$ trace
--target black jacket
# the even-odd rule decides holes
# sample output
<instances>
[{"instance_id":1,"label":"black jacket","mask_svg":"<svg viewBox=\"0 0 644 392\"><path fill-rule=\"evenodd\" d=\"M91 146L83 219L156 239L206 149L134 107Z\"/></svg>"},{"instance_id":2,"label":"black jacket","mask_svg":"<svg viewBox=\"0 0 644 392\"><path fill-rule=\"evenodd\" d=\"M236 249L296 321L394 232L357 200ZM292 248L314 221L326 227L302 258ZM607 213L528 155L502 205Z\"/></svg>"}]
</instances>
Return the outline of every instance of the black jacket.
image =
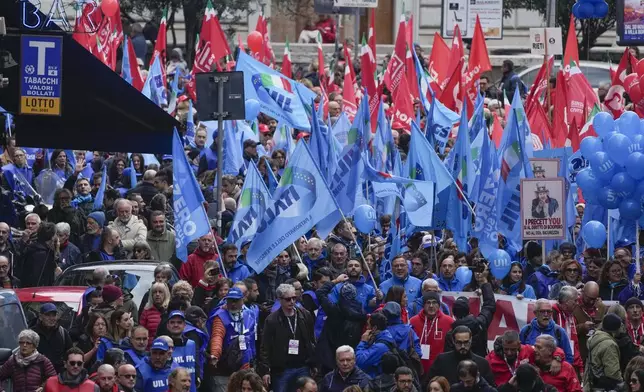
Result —
<instances>
[{"instance_id":1,"label":"black jacket","mask_svg":"<svg viewBox=\"0 0 644 392\"><path fill-rule=\"evenodd\" d=\"M126 192L126 197L132 194L136 193L140 194L146 204L146 205L150 205L151 199L159 192L152 183L146 182L142 182Z\"/></svg>"},{"instance_id":2,"label":"black jacket","mask_svg":"<svg viewBox=\"0 0 644 392\"><path fill-rule=\"evenodd\" d=\"M81 210L70 207L63 208L53 207L47 214L47 221L55 223L65 222L69 224L71 230L69 240L76 245L80 245L80 237L85 233L86 223L86 218L84 214Z\"/></svg>"},{"instance_id":3,"label":"black jacket","mask_svg":"<svg viewBox=\"0 0 644 392\"><path fill-rule=\"evenodd\" d=\"M55 252L46 245L39 242L32 242L26 248L22 256L21 268L22 272L19 277L22 287L30 287L53 286L55 279L55 270L57 266L57 261L54 255Z\"/></svg>"},{"instance_id":4,"label":"black jacket","mask_svg":"<svg viewBox=\"0 0 644 392\"><path fill-rule=\"evenodd\" d=\"M472 342L471 351L478 356L484 357L488 354L487 339L488 334L487 331L495 313L496 307L494 292L491 284L487 283L481 286L482 298L483 303L478 316L469 315L461 319L455 320L452 325L452 329L446 336L444 352L455 350L453 339L453 329L462 325L467 326L472 332Z\"/></svg>"},{"instance_id":5,"label":"black jacket","mask_svg":"<svg viewBox=\"0 0 644 392\"><path fill-rule=\"evenodd\" d=\"M352 372L345 378L340 375L339 370L334 370L325 375L323 379L318 383L318 392L341 392L352 385L356 385L362 388L366 387L370 380L369 376L356 366Z\"/></svg>"},{"instance_id":6,"label":"black jacket","mask_svg":"<svg viewBox=\"0 0 644 392\"><path fill-rule=\"evenodd\" d=\"M264 327L257 371L259 375L274 374L279 374L287 368L289 342L293 337L288 321L281 308L268 316L265 322ZM302 357L307 358L306 362L301 365L315 366L315 351L314 320L311 314L304 309L297 307L295 308L297 319L297 335L305 337L299 340L299 352Z\"/></svg>"},{"instance_id":7,"label":"black jacket","mask_svg":"<svg viewBox=\"0 0 644 392\"><path fill-rule=\"evenodd\" d=\"M395 379L393 374L380 374L375 378L370 380L367 386L364 390L366 392L389 392L396 386Z\"/></svg>"},{"instance_id":8,"label":"black jacket","mask_svg":"<svg viewBox=\"0 0 644 392\"><path fill-rule=\"evenodd\" d=\"M476 384L471 388L466 388L461 382L451 385L450 391L453 392L498 392L495 388L490 386L486 381L485 378L480 378Z\"/></svg>"},{"instance_id":9,"label":"black jacket","mask_svg":"<svg viewBox=\"0 0 644 392\"><path fill-rule=\"evenodd\" d=\"M456 351L449 351L438 355L429 370L427 378L429 380L435 376L442 376L446 378L450 384L457 384L460 380L457 371L457 367L460 361L466 359L473 360L478 366L480 375L493 387L495 387L494 376L486 359L470 352L470 358L462 358L457 355Z\"/></svg>"},{"instance_id":10,"label":"black jacket","mask_svg":"<svg viewBox=\"0 0 644 392\"><path fill-rule=\"evenodd\" d=\"M39 321L32 329L39 335L40 339L38 350L40 353L50 359L57 373L64 371L65 352L73 346L72 340L67 330L61 326L49 329L44 327Z\"/></svg>"}]
</instances>

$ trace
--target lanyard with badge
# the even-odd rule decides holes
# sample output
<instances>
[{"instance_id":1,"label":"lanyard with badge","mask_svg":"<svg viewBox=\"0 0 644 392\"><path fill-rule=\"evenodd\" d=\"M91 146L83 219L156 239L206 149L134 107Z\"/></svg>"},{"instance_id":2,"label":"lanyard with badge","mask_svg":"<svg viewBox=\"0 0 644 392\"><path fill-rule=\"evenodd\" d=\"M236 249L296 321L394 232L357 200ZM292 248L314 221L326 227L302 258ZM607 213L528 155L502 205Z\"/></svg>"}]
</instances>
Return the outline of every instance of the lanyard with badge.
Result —
<instances>
[{"instance_id":1,"label":"lanyard with badge","mask_svg":"<svg viewBox=\"0 0 644 392\"><path fill-rule=\"evenodd\" d=\"M422 353L421 359L425 360L429 360L430 358L431 347L430 344L423 344L425 336L429 339L429 333L426 336L425 331L427 330L427 318L425 318L423 329L420 340L421 344L421 355ZM431 323L428 332L432 333L431 332L432 329L434 329L434 339L442 339L442 331L438 336L439 332L437 329L437 316Z\"/></svg>"},{"instance_id":2,"label":"lanyard with badge","mask_svg":"<svg viewBox=\"0 0 644 392\"><path fill-rule=\"evenodd\" d=\"M248 331L244 328L243 314L239 321L233 319L232 323L233 329L238 335L239 349L243 351L247 350L246 337L245 333Z\"/></svg>"},{"instance_id":3,"label":"lanyard with badge","mask_svg":"<svg viewBox=\"0 0 644 392\"><path fill-rule=\"evenodd\" d=\"M293 335L293 339L289 339L288 348L288 354L291 355L298 355L299 353L299 342L296 338L297 322L297 312L295 313L295 317L294 326L291 322L289 317L288 316L286 317L289 325L289 327Z\"/></svg>"}]
</instances>

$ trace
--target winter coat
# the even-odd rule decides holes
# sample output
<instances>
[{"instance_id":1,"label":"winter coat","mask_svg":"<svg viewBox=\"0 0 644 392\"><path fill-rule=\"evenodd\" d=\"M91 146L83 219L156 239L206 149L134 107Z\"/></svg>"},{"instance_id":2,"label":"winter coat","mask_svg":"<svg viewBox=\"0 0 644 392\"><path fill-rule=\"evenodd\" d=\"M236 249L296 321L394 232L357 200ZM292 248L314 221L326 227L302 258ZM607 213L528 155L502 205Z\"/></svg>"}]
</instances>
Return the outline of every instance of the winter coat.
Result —
<instances>
[{"instance_id":1,"label":"winter coat","mask_svg":"<svg viewBox=\"0 0 644 392\"><path fill-rule=\"evenodd\" d=\"M50 377L55 376L56 372L50 360L40 353L39 355L25 367L19 365L15 358L15 353L4 363L0 369L0 383L5 380L10 379L12 382L13 392L33 392L44 385L45 381Z\"/></svg>"},{"instance_id":2,"label":"winter coat","mask_svg":"<svg viewBox=\"0 0 644 392\"><path fill-rule=\"evenodd\" d=\"M613 283L605 282L600 283L599 295L603 301L617 301L622 291L627 287L629 283L626 279L622 279L621 281Z\"/></svg>"},{"instance_id":3,"label":"winter coat","mask_svg":"<svg viewBox=\"0 0 644 392\"><path fill-rule=\"evenodd\" d=\"M468 282L462 282L455 276L449 280L445 278L442 274L439 274L436 279L438 283L439 287L442 291L462 291L465 286Z\"/></svg>"},{"instance_id":4,"label":"winter coat","mask_svg":"<svg viewBox=\"0 0 644 392\"><path fill-rule=\"evenodd\" d=\"M368 304L376 295L374 287L366 283L366 279L364 276L360 276L356 282L347 281L346 283L350 283L354 285L356 289L357 295L356 299L361 304L362 308L365 311L369 308ZM329 299L333 302L337 303L340 297L340 293L343 286L345 282L334 285L329 295Z\"/></svg>"},{"instance_id":5,"label":"winter coat","mask_svg":"<svg viewBox=\"0 0 644 392\"><path fill-rule=\"evenodd\" d=\"M469 359L475 362L478 366L480 375L492 386L496 386L494 376L486 359L470 352L469 357L462 357L455 351L440 353L433 363L426 378L429 380L436 376L442 376L446 378L450 384L455 384L460 381L457 372L457 367L460 361L465 359Z\"/></svg>"},{"instance_id":6,"label":"winter coat","mask_svg":"<svg viewBox=\"0 0 644 392\"><path fill-rule=\"evenodd\" d=\"M147 232L147 242L151 249L151 253L152 259L165 262L170 261L175 253L175 234L173 231L166 228L161 235L157 235L152 231Z\"/></svg>"},{"instance_id":7,"label":"winter coat","mask_svg":"<svg viewBox=\"0 0 644 392\"><path fill-rule=\"evenodd\" d=\"M553 320L561 327L565 330L570 340L570 344L573 351L573 366L580 374L583 373L583 361L580 352L577 331L575 323L574 316L567 317L560 309L559 304L555 303L553 306Z\"/></svg>"},{"instance_id":8,"label":"winter coat","mask_svg":"<svg viewBox=\"0 0 644 392\"><path fill-rule=\"evenodd\" d=\"M355 367L346 377L342 376L337 369L326 374L323 379L318 383L318 392L343 392L347 388L353 385L356 385L363 389L367 386L371 378L359 368Z\"/></svg>"},{"instance_id":9,"label":"winter coat","mask_svg":"<svg viewBox=\"0 0 644 392\"><path fill-rule=\"evenodd\" d=\"M386 330L380 332L377 334L373 343L362 341L357 346L355 351L356 361L356 365L371 377L375 377L382 372L380 365L381 358L386 353L390 351L387 343L391 345L395 345L395 342L390 332Z\"/></svg>"},{"instance_id":10,"label":"winter coat","mask_svg":"<svg viewBox=\"0 0 644 392\"><path fill-rule=\"evenodd\" d=\"M331 369L335 368L335 350L342 345L356 346L360 340L363 327L367 319L367 315L360 304L356 299L352 299L340 297L336 304L329 299L329 294L334 287L333 282L327 282L321 288L316 291L316 296L327 317L318 342L316 349L317 356L326 369Z\"/></svg>"},{"instance_id":11,"label":"winter coat","mask_svg":"<svg viewBox=\"0 0 644 392\"><path fill-rule=\"evenodd\" d=\"M66 351L72 347L73 343L69 334L62 326L57 326L53 328L44 328L39 322L31 329L40 336L40 340L38 348L38 352L50 359L58 374L64 369L64 359Z\"/></svg>"},{"instance_id":12,"label":"winter coat","mask_svg":"<svg viewBox=\"0 0 644 392\"><path fill-rule=\"evenodd\" d=\"M84 368L77 377L70 377L66 371L61 373L57 376L50 377L46 382L44 392L99 392L100 390L99 386L92 381L88 379L87 371Z\"/></svg>"},{"instance_id":13,"label":"winter coat","mask_svg":"<svg viewBox=\"0 0 644 392\"><path fill-rule=\"evenodd\" d=\"M147 234L147 229L144 223L136 216L132 215L127 223L123 223L118 217L109 227L116 230L120 234L122 248L128 252L128 256L131 255L135 242L146 242Z\"/></svg>"},{"instance_id":14,"label":"winter coat","mask_svg":"<svg viewBox=\"0 0 644 392\"><path fill-rule=\"evenodd\" d=\"M140 325L144 326L148 330L149 334L148 348L151 346L152 342L155 338L157 330L161 322L163 314L165 310L157 308L155 305L150 307L146 307L141 314L140 321Z\"/></svg>"},{"instance_id":15,"label":"winter coat","mask_svg":"<svg viewBox=\"0 0 644 392\"><path fill-rule=\"evenodd\" d=\"M407 300L408 302L407 309L409 315L413 310L413 303L417 298L422 296L421 288L422 282L418 279L408 275L406 279L402 280L395 276L384 281L380 285L380 289L385 297L391 287L395 285L404 287L407 295Z\"/></svg>"},{"instance_id":16,"label":"winter coat","mask_svg":"<svg viewBox=\"0 0 644 392\"><path fill-rule=\"evenodd\" d=\"M208 315L213 303L217 302L215 285L209 285L201 279L198 284L194 290L194 294L192 300L192 305L198 306L202 308L205 312ZM206 300L207 296L211 298L210 302L206 305Z\"/></svg>"},{"instance_id":17,"label":"winter coat","mask_svg":"<svg viewBox=\"0 0 644 392\"><path fill-rule=\"evenodd\" d=\"M73 265L82 264L82 255L80 250L77 246L72 243L68 241L65 246L61 245L60 254L60 260L59 265L63 271L64 270Z\"/></svg>"},{"instance_id":18,"label":"winter coat","mask_svg":"<svg viewBox=\"0 0 644 392\"><path fill-rule=\"evenodd\" d=\"M574 362L574 357L570 343L570 340L565 330L554 322L554 320L550 320L549 324L543 329L537 322L535 317L531 322L523 327L519 333L521 344L527 344L534 345L538 336L542 334L546 334L554 337L557 343L558 347L564 350L566 362L572 365Z\"/></svg>"},{"instance_id":19,"label":"winter coat","mask_svg":"<svg viewBox=\"0 0 644 392\"><path fill-rule=\"evenodd\" d=\"M393 375L389 374L379 374L377 377L373 378L369 381L367 386L364 390L364 392L389 392L396 387L395 379Z\"/></svg>"},{"instance_id":20,"label":"winter coat","mask_svg":"<svg viewBox=\"0 0 644 392\"><path fill-rule=\"evenodd\" d=\"M586 362L586 366L584 376L584 390L589 391L593 388L614 389L619 383L623 382L619 359L620 353L618 344L610 334L601 330L597 330L588 340L589 356Z\"/></svg>"},{"instance_id":21,"label":"winter coat","mask_svg":"<svg viewBox=\"0 0 644 392\"><path fill-rule=\"evenodd\" d=\"M198 248L188 256L187 262L183 263L179 271L180 278L189 282L195 288L198 284L200 279L203 278L204 272L204 265L207 260L218 260L218 257L214 249L210 252L207 253Z\"/></svg>"},{"instance_id":22,"label":"winter coat","mask_svg":"<svg viewBox=\"0 0 644 392\"><path fill-rule=\"evenodd\" d=\"M247 278L251 275L251 273L248 267L237 260L230 270L226 269L226 273L229 279L232 280L233 284L239 281L242 281Z\"/></svg>"},{"instance_id":23,"label":"winter coat","mask_svg":"<svg viewBox=\"0 0 644 392\"><path fill-rule=\"evenodd\" d=\"M80 244L80 236L85 233L86 223L86 218L84 214L81 210L70 207L61 208L57 207L54 207L48 211L47 217L47 221L53 223L67 222L70 226L70 241L76 244Z\"/></svg>"},{"instance_id":24,"label":"winter coat","mask_svg":"<svg viewBox=\"0 0 644 392\"><path fill-rule=\"evenodd\" d=\"M578 305L573 311L573 317L574 315L577 331L577 335L579 342L580 355L584 360L584 362L588 355L587 342L591 328L587 327L585 323L588 321L599 322L600 324L608 308L600 301L595 304L595 312L585 309L580 297Z\"/></svg>"},{"instance_id":25,"label":"winter coat","mask_svg":"<svg viewBox=\"0 0 644 392\"><path fill-rule=\"evenodd\" d=\"M424 373L428 372L431 366L438 355L444 352L445 340L448 333L454 320L449 316L446 315L440 310L433 321L427 320L425 313L421 311L417 315L411 318L410 323L420 341L421 348L425 345L429 345L429 358L425 358L421 357Z\"/></svg>"},{"instance_id":26,"label":"winter coat","mask_svg":"<svg viewBox=\"0 0 644 392\"><path fill-rule=\"evenodd\" d=\"M539 370L539 374L545 384L550 385L557 389L558 392L580 392L582 391L580 383L577 377L577 374L572 365L566 362L562 362L560 372L553 376L549 371L549 367L544 369L540 368Z\"/></svg>"},{"instance_id":27,"label":"winter coat","mask_svg":"<svg viewBox=\"0 0 644 392\"><path fill-rule=\"evenodd\" d=\"M450 392L497 392L497 389L491 386L486 382L485 378L479 378L478 382L474 386L470 388L465 387L461 381L455 384L451 385Z\"/></svg>"},{"instance_id":28,"label":"winter coat","mask_svg":"<svg viewBox=\"0 0 644 392\"><path fill-rule=\"evenodd\" d=\"M627 300L633 297L635 297L641 300L644 300L644 283L641 282L636 286L631 283L629 284L622 290L618 296L618 299L621 305L624 306Z\"/></svg>"},{"instance_id":29,"label":"winter coat","mask_svg":"<svg viewBox=\"0 0 644 392\"><path fill-rule=\"evenodd\" d=\"M472 340L471 351L476 354L482 357L486 356L488 352L487 339L488 341L488 328L492 321L496 309L496 305L493 288L491 284L487 283L481 286L482 296L482 305L479 314L476 316L469 314L465 317L460 319L456 319L452 325L452 330L457 327L463 325L468 327L472 332ZM453 332L449 331L445 344L445 351L451 351L455 349L453 339Z\"/></svg>"},{"instance_id":30,"label":"winter coat","mask_svg":"<svg viewBox=\"0 0 644 392\"><path fill-rule=\"evenodd\" d=\"M551 288L560 281L558 279L559 273L558 271L554 271L547 265L542 265L535 273L528 277L526 283L532 286L538 299L543 298L547 299Z\"/></svg>"},{"instance_id":31,"label":"winter coat","mask_svg":"<svg viewBox=\"0 0 644 392\"><path fill-rule=\"evenodd\" d=\"M136 193L140 194L147 206L149 206L152 199L157 193L159 193L153 183L143 181L139 184L133 188L128 190L126 193L126 197L132 194Z\"/></svg>"},{"instance_id":32,"label":"winter coat","mask_svg":"<svg viewBox=\"0 0 644 392\"><path fill-rule=\"evenodd\" d=\"M46 245L39 242L32 242L27 246L22 255L22 275L18 276L21 282L22 287L30 287L53 286L55 279L55 270L57 266L53 250Z\"/></svg>"}]
</instances>

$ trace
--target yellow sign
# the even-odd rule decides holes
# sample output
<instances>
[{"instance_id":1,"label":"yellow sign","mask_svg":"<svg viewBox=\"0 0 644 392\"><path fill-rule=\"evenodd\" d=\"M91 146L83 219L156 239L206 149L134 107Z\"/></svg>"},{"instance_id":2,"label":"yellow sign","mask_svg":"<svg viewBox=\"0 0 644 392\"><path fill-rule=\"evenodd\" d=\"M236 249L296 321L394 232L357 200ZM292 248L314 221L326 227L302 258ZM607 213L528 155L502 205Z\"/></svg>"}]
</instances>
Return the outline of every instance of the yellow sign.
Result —
<instances>
[{"instance_id":1,"label":"yellow sign","mask_svg":"<svg viewBox=\"0 0 644 392\"><path fill-rule=\"evenodd\" d=\"M55 98L33 97L26 96L21 98L20 114L58 115L62 114L61 113L60 98Z\"/></svg>"}]
</instances>

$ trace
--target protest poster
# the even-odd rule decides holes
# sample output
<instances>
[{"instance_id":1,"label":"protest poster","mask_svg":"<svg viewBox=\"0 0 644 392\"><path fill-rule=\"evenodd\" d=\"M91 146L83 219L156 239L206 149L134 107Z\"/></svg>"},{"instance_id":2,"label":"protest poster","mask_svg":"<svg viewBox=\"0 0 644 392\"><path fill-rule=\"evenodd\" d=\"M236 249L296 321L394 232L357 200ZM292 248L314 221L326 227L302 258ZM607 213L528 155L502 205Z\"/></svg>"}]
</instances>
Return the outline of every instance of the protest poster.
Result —
<instances>
[{"instance_id":1,"label":"protest poster","mask_svg":"<svg viewBox=\"0 0 644 392\"><path fill-rule=\"evenodd\" d=\"M644 24L640 16L644 10L644 6L642 2L637 0L618 0L616 3L616 21L617 43L620 46L639 45L644 44Z\"/></svg>"},{"instance_id":2,"label":"protest poster","mask_svg":"<svg viewBox=\"0 0 644 392\"><path fill-rule=\"evenodd\" d=\"M563 177L548 179L536 179L534 178L521 180L521 224L523 239L550 240L565 239L565 215L564 211L566 202L565 195L565 185Z\"/></svg>"},{"instance_id":3,"label":"protest poster","mask_svg":"<svg viewBox=\"0 0 644 392\"><path fill-rule=\"evenodd\" d=\"M530 158L530 160L532 167L534 178L554 178L558 177L560 168L560 159L554 158Z\"/></svg>"}]
</instances>

